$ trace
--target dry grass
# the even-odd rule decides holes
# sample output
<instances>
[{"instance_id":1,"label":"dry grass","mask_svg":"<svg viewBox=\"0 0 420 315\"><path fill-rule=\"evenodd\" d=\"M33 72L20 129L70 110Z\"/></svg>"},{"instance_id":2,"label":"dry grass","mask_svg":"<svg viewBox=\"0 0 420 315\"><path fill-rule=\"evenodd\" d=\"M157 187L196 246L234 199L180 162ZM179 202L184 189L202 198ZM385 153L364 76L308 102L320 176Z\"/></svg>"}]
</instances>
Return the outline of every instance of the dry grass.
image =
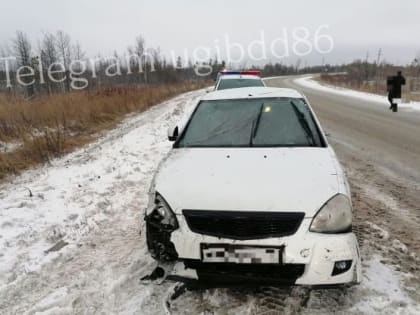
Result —
<instances>
[{"instance_id":1,"label":"dry grass","mask_svg":"<svg viewBox=\"0 0 420 315\"><path fill-rule=\"evenodd\" d=\"M136 87L115 87L92 91L82 91L42 97L29 101L19 98L0 95L0 141L8 143L16 142L21 144L18 149L8 152L0 152L0 180L8 175L15 174L36 164L48 162L53 158L69 152L73 149L94 140L99 131L112 128L129 113L144 111L148 108L180 93L204 87L208 82L201 81L199 82L186 82L174 84Z\"/></svg>"}]
</instances>

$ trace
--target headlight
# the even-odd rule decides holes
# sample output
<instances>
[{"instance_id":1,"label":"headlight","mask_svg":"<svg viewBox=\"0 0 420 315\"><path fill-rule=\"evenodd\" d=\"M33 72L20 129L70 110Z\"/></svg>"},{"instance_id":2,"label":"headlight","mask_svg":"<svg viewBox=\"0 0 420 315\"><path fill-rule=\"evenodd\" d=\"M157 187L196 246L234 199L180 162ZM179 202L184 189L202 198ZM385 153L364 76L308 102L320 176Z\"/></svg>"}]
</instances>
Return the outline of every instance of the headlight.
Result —
<instances>
[{"instance_id":1,"label":"headlight","mask_svg":"<svg viewBox=\"0 0 420 315\"><path fill-rule=\"evenodd\" d=\"M332 198L325 203L315 216L311 224L310 229L311 232L326 233L340 233L347 232L351 230L352 218L352 208L350 200L346 196L341 194L337 194Z\"/></svg>"},{"instance_id":2,"label":"headlight","mask_svg":"<svg viewBox=\"0 0 420 315\"><path fill-rule=\"evenodd\" d=\"M167 230L172 231L179 227L178 222L175 215L163 197L156 193L154 203L154 207L151 213L145 218L148 222L154 225L159 225L159 227Z\"/></svg>"}]
</instances>

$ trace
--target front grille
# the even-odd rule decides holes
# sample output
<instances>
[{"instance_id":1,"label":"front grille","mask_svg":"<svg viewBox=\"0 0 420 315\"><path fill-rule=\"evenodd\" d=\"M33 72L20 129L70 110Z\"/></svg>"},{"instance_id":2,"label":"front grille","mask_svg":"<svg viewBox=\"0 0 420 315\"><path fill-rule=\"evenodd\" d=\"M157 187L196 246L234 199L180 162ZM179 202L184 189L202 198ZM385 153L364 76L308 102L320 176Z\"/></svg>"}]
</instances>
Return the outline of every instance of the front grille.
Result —
<instances>
[{"instance_id":1,"label":"front grille","mask_svg":"<svg viewBox=\"0 0 420 315\"><path fill-rule=\"evenodd\" d=\"M244 240L259 239L292 235L297 231L304 217L304 213L298 212L259 212L255 211L251 212L246 211L219 211L197 210L182 210L191 231L201 234L231 239Z\"/></svg>"},{"instance_id":2,"label":"front grille","mask_svg":"<svg viewBox=\"0 0 420 315\"><path fill-rule=\"evenodd\" d=\"M207 284L218 283L230 284L239 283L244 284L248 283L273 284L294 284L296 280L304 274L305 264L243 264L221 263L205 263L195 260L184 260L185 267L188 268L195 269L199 278L199 281L209 283Z\"/></svg>"}]
</instances>

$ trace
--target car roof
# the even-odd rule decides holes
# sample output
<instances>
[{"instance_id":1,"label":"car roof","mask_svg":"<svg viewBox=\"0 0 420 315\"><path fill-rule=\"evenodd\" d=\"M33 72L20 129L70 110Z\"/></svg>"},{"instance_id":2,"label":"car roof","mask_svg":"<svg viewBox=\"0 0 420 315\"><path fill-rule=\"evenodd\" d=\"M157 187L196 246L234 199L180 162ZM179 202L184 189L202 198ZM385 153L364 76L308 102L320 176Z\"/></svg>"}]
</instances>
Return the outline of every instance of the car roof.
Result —
<instances>
[{"instance_id":1,"label":"car roof","mask_svg":"<svg viewBox=\"0 0 420 315\"><path fill-rule=\"evenodd\" d=\"M241 88L237 88L213 91L208 93L202 97L202 100L213 100L232 99L236 99L267 98L274 97L272 98L280 97L299 98L303 98L303 95L297 91L293 89L284 88L262 87L245 87Z\"/></svg>"},{"instance_id":2,"label":"car roof","mask_svg":"<svg viewBox=\"0 0 420 315\"><path fill-rule=\"evenodd\" d=\"M222 74L219 79L221 80L234 79L256 79L261 80L261 77L254 75L250 75L232 74Z\"/></svg>"}]
</instances>

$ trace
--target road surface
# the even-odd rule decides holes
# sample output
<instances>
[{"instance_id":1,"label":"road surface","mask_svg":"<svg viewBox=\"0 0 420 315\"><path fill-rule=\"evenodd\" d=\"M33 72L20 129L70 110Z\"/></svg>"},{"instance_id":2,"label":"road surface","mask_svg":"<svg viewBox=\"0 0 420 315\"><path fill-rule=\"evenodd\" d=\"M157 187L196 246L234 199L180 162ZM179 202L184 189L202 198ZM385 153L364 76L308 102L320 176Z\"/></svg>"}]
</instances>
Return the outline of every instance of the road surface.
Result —
<instances>
[{"instance_id":1,"label":"road surface","mask_svg":"<svg viewBox=\"0 0 420 315\"><path fill-rule=\"evenodd\" d=\"M393 113L389 110L385 110L383 105L351 97L345 97L305 87L300 86L293 82L293 78L288 77L284 79L275 79L267 80L266 84L270 86L294 88L303 92L309 99L324 128L329 132L334 140L344 143L358 151L359 156L365 158L375 165L393 173L397 176L420 183L420 112L401 110L397 113Z\"/></svg>"},{"instance_id":2,"label":"road surface","mask_svg":"<svg viewBox=\"0 0 420 315\"><path fill-rule=\"evenodd\" d=\"M359 225L361 237L367 239L367 235L372 233L371 224L379 226L390 233L385 240L368 238L370 242L382 242L384 247L391 244L394 238L402 242L405 253L392 252L389 248L385 250L387 258L405 271L413 271L420 273L417 266L410 263L411 259L406 256L407 252L420 258L420 112L402 109L397 113L393 113L384 105L349 96L343 96L299 85L294 81L295 77L274 78L266 81L269 86L294 88L305 94L329 137L328 137L348 175L349 181L352 188L356 220Z\"/></svg>"}]
</instances>

